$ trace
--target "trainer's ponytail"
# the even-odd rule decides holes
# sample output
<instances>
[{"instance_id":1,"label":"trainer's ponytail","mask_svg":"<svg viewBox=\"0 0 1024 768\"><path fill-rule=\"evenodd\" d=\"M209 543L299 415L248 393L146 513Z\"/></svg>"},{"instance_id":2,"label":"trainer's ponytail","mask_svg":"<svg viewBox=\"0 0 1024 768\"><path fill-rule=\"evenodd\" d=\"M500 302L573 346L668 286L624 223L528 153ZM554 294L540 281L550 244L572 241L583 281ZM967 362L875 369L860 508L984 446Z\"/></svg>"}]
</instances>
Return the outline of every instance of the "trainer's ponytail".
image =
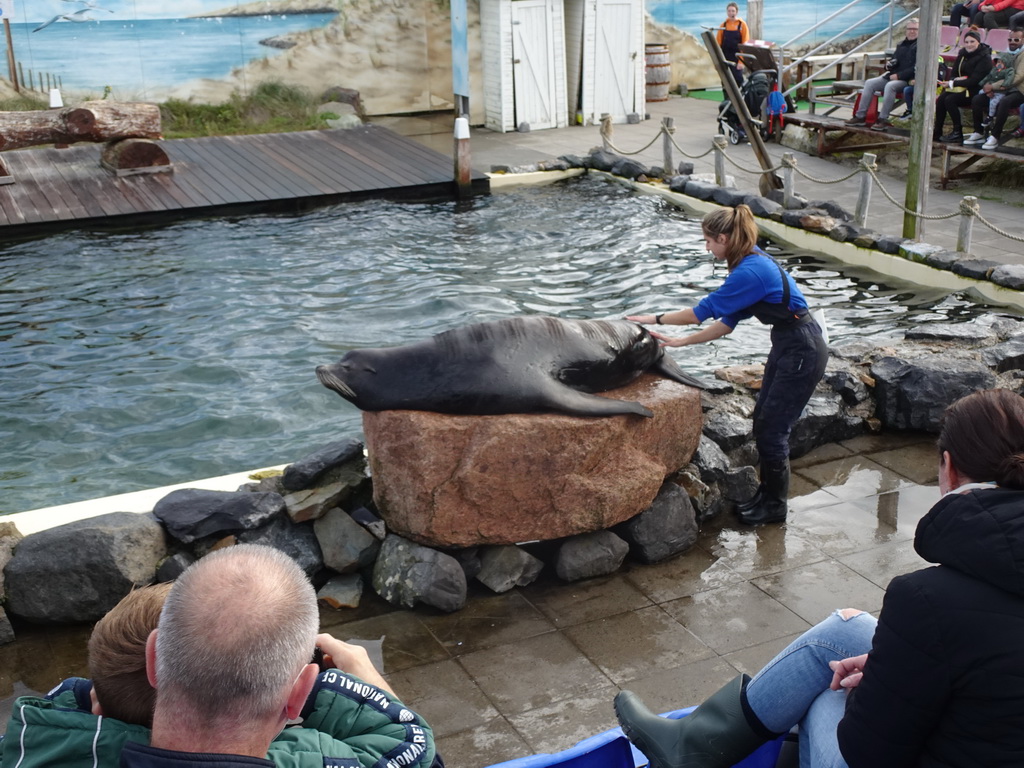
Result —
<instances>
[{"instance_id":1,"label":"trainer's ponytail","mask_svg":"<svg viewBox=\"0 0 1024 768\"><path fill-rule=\"evenodd\" d=\"M705 235L717 238L718 236L725 235L728 241L726 248L726 261L729 271L733 270L742 260L754 250L758 235L758 229L751 210L745 203L732 208L721 208L706 214L702 221L702 229Z\"/></svg>"}]
</instances>

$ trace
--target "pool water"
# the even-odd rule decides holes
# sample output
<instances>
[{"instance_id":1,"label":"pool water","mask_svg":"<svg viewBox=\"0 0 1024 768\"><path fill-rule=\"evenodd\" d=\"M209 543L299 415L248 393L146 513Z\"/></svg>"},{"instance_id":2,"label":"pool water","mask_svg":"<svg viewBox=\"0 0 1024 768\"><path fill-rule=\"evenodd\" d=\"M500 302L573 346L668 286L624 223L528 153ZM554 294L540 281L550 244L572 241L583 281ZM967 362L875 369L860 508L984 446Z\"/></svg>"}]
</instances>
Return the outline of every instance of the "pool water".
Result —
<instances>
[{"instance_id":1,"label":"pool water","mask_svg":"<svg viewBox=\"0 0 1024 768\"><path fill-rule=\"evenodd\" d=\"M0 247L0 512L8 513L289 462L333 440L361 433L361 413L317 382L313 370L355 347L398 345L464 324L520 314L548 314L572 318L608 318L691 305L726 276L705 251L699 225L665 202L594 178L486 196L465 204L351 203L299 215L206 220L128 232L79 231ZM959 295L886 282L805 253L775 252L796 277L813 305L827 307L832 342L899 339L906 328L927 321L968 321L987 310ZM730 336L711 344L671 351L686 371L700 375L724 365L763 361L769 329L747 320Z\"/></svg>"}]
</instances>

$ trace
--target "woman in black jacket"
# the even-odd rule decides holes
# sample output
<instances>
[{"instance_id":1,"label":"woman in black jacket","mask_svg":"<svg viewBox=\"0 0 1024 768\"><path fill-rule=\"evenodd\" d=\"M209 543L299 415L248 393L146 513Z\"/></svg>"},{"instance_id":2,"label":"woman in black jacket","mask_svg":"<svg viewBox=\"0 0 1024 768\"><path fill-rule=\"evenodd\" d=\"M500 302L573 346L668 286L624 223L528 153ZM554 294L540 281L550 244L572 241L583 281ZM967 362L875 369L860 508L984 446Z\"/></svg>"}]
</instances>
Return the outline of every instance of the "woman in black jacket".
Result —
<instances>
[{"instance_id":1,"label":"woman in black jacket","mask_svg":"<svg viewBox=\"0 0 1024 768\"><path fill-rule=\"evenodd\" d=\"M630 691L623 691L615 699L616 713L625 733L650 760L652 768L727 768L743 758L762 743L800 723L801 768L823 765L857 768L1024 765L1024 490L1024 398L1008 390L986 390L962 398L947 409L938 443L940 499L918 525L914 547L924 559L939 564L892 579L876 626L870 615L851 609L839 611L792 643L751 680L740 675L681 721L653 716Z\"/></svg>"},{"instance_id":2,"label":"woman in black jacket","mask_svg":"<svg viewBox=\"0 0 1024 768\"><path fill-rule=\"evenodd\" d=\"M980 34L972 29L964 34L961 49L950 71L950 79L939 84L947 89L937 96L933 140L949 143L962 143L964 138L962 129L961 108L970 106L972 98L980 91L981 81L992 68L992 52L989 46L981 42ZM952 126L951 132L943 137L942 129L948 113Z\"/></svg>"}]
</instances>

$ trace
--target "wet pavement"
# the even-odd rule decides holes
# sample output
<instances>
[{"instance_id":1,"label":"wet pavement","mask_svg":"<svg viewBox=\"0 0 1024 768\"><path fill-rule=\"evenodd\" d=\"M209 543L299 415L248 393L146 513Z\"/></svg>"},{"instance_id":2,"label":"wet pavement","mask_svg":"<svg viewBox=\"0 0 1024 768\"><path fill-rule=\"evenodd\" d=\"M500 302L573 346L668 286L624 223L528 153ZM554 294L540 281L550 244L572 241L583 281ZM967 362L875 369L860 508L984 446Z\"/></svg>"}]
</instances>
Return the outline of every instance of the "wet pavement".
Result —
<instances>
[{"instance_id":1,"label":"wet pavement","mask_svg":"<svg viewBox=\"0 0 1024 768\"><path fill-rule=\"evenodd\" d=\"M369 592L358 609L322 612L322 628L344 639L383 640L384 672L400 696L431 723L449 768L478 768L533 753L558 751L616 724L610 701L621 687L637 691L655 710L666 711L697 703L740 672L752 673L796 636L836 608L857 607L877 613L890 578L923 566L911 543L917 521L938 498L934 438L929 435L896 433L826 445L793 462L790 519L786 524L748 530L727 514L704 524L697 544L683 555L655 565L629 564L614 575L568 584L547 573L535 584L497 595L474 583L467 607L454 614L396 609ZM0 706L6 715L15 696L30 691L44 691L63 677L84 673L88 626L69 629L19 628L19 641L0 650Z\"/></svg>"}]
</instances>

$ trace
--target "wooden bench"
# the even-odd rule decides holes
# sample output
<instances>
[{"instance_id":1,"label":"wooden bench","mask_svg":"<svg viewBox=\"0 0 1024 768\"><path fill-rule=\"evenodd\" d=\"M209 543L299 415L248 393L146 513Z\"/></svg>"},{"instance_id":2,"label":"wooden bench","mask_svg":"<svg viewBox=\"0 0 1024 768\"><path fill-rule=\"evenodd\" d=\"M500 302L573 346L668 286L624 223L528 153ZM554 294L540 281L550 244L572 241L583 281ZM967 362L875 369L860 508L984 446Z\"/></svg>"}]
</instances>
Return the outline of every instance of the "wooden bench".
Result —
<instances>
[{"instance_id":1,"label":"wooden bench","mask_svg":"<svg viewBox=\"0 0 1024 768\"><path fill-rule=\"evenodd\" d=\"M882 132L870 130L869 126L848 126L842 119L810 114L788 114L784 117L787 123L799 125L814 131L817 138L817 147L816 152L819 157L843 151L863 151L903 144L909 144L909 133L904 131L888 131ZM853 147L847 144L857 135L870 137L874 140L869 143L859 143ZM830 139L826 136L831 133L838 133L839 135Z\"/></svg>"},{"instance_id":2,"label":"wooden bench","mask_svg":"<svg viewBox=\"0 0 1024 768\"><path fill-rule=\"evenodd\" d=\"M868 126L849 126L839 119L805 114L786 114L786 122L804 127L815 132L817 137L816 154L822 157L844 151L859 152L902 145L909 146L910 136L908 129L891 128L883 132L870 130ZM995 159L1024 164L1024 147L1002 145L999 150L986 150L978 146L933 142L933 148L938 148L936 153L941 159L939 186L946 190L950 181L981 177L983 172L969 169L982 159ZM853 145L848 142L858 135L871 137L873 141Z\"/></svg>"},{"instance_id":3,"label":"wooden bench","mask_svg":"<svg viewBox=\"0 0 1024 768\"><path fill-rule=\"evenodd\" d=\"M967 170L982 159L997 159L1024 164L1024 147L1003 146L997 150L986 150L978 146L968 146L960 144L937 143L942 149L942 158L940 178L940 185L943 189L947 188L949 182L957 179L976 178L982 176L984 172Z\"/></svg>"}]
</instances>

